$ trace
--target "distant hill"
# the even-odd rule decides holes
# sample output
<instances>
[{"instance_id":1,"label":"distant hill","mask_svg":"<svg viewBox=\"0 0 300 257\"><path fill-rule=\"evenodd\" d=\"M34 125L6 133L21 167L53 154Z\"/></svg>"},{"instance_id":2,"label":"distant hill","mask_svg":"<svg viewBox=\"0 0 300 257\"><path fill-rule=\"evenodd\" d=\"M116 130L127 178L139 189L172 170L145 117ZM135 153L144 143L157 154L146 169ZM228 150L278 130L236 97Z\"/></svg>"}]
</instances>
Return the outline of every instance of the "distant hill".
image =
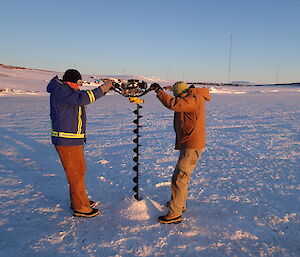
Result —
<instances>
[{"instance_id":1,"label":"distant hill","mask_svg":"<svg viewBox=\"0 0 300 257\"><path fill-rule=\"evenodd\" d=\"M238 85L255 85L251 82L243 81L234 81L232 82L231 83L231 84Z\"/></svg>"},{"instance_id":2,"label":"distant hill","mask_svg":"<svg viewBox=\"0 0 300 257\"><path fill-rule=\"evenodd\" d=\"M175 81L167 80L155 77L142 75L106 75L94 74L93 76L101 78L117 78L122 80L137 79L135 80L145 81L145 82L150 84L155 82L160 84L164 86L173 84L174 82ZM44 72L48 73L57 74L58 76L62 76L63 72L58 72L46 70L29 68L16 66L6 65L2 63L0 63L0 69L2 66L2 68L11 70L34 71ZM94 81L91 77L91 75L83 74L82 75L83 79L85 80L89 80ZM2 72L0 76L11 76Z\"/></svg>"},{"instance_id":3,"label":"distant hill","mask_svg":"<svg viewBox=\"0 0 300 257\"><path fill-rule=\"evenodd\" d=\"M0 63L0 67L2 67L6 69L22 70L29 70L34 71L32 70L38 71L49 72L53 72L53 71L38 69L29 68L17 66L6 65L2 63Z\"/></svg>"}]
</instances>

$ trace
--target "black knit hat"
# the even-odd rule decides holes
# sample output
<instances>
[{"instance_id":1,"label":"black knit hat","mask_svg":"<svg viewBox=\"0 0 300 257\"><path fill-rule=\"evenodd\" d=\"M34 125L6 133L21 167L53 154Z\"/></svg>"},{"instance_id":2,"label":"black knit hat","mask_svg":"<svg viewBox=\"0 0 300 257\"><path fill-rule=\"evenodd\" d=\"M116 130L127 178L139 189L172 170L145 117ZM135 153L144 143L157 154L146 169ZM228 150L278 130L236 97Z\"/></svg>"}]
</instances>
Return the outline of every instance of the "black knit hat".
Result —
<instances>
[{"instance_id":1,"label":"black knit hat","mask_svg":"<svg viewBox=\"0 0 300 257\"><path fill-rule=\"evenodd\" d=\"M65 81L76 83L77 83L77 81L82 79L81 75L78 70L72 69L70 69L66 71L63 76L62 80Z\"/></svg>"}]
</instances>

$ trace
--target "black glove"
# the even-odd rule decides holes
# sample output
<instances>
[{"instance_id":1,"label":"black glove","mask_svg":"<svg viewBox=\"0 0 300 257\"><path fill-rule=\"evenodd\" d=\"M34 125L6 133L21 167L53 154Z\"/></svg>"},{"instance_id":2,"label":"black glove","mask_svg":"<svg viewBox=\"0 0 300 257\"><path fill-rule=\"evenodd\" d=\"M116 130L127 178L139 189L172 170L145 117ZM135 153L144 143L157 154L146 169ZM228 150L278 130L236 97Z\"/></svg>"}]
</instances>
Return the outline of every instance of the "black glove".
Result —
<instances>
[{"instance_id":1,"label":"black glove","mask_svg":"<svg viewBox=\"0 0 300 257\"><path fill-rule=\"evenodd\" d=\"M112 82L113 88L117 88L121 87L121 84L120 84L116 82Z\"/></svg>"},{"instance_id":2,"label":"black glove","mask_svg":"<svg viewBox=\"0 0 300 257\"><path fill-rule=\"evenodd\" d=\"M154 92L158 92L159 88L160 89L164 90L163 89L158 83L153 83L152 85L151 83L150 89L156 91Z\"/></svg>"}]
</instances>

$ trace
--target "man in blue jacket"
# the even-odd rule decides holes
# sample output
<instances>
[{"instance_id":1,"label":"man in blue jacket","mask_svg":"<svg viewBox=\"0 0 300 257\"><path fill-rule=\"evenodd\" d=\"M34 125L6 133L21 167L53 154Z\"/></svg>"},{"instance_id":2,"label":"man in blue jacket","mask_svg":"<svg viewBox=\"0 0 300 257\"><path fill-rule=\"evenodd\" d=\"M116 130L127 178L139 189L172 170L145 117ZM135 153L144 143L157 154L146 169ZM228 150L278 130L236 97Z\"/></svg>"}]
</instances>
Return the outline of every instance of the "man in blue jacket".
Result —
<instances>
[{"instance_id":1,"label":"man in blue jacket","mask_svg":"<svg viewBox=\"0 0 300 257\"><path fill-rule=\"evenodd\" d=\"M86 163L84 156L84 149L83 145L86 139L86 118L85 105L92 103L107 93L113 86L112 82L106 82L101 86L92 90L79 90L82 78L80 73L77 70L69 69L64 74L61 81L57 76L53 78L47 86L47 90L50 94L50 114L52 125L52 129L51 133L52 141L60 158L68 180L69 184L71 203L71 207L74 211L73 215L79 217L93 217L99 214L99 210L94 207L96 202L88 200L86 193L85 182Z\"/></svg>"}]
</instances>

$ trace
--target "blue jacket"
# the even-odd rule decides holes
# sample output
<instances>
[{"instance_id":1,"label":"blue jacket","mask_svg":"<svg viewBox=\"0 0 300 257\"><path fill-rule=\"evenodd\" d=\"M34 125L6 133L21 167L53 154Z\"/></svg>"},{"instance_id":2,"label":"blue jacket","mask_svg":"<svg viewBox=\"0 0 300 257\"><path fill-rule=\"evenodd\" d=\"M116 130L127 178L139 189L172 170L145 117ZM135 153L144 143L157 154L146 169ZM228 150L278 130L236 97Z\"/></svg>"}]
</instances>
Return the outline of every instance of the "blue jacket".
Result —
<instances>
[{"instance_id":1,"label":"blue jacket","mask_svg":"<svg viewBox=\"0 0 300 257\"><path fill-rule=\"evenodd\" d=\"M70 146L83 145L86 139L86 116L85 105L95 102L97 99L104 95L100 87L92 90L79 90L77 91L70 87L56 76L50 82L47 87L47 92L50 93L50 114L52 126L51 136L53 145L61 145Z\"/></svg>"}]
</instances>

